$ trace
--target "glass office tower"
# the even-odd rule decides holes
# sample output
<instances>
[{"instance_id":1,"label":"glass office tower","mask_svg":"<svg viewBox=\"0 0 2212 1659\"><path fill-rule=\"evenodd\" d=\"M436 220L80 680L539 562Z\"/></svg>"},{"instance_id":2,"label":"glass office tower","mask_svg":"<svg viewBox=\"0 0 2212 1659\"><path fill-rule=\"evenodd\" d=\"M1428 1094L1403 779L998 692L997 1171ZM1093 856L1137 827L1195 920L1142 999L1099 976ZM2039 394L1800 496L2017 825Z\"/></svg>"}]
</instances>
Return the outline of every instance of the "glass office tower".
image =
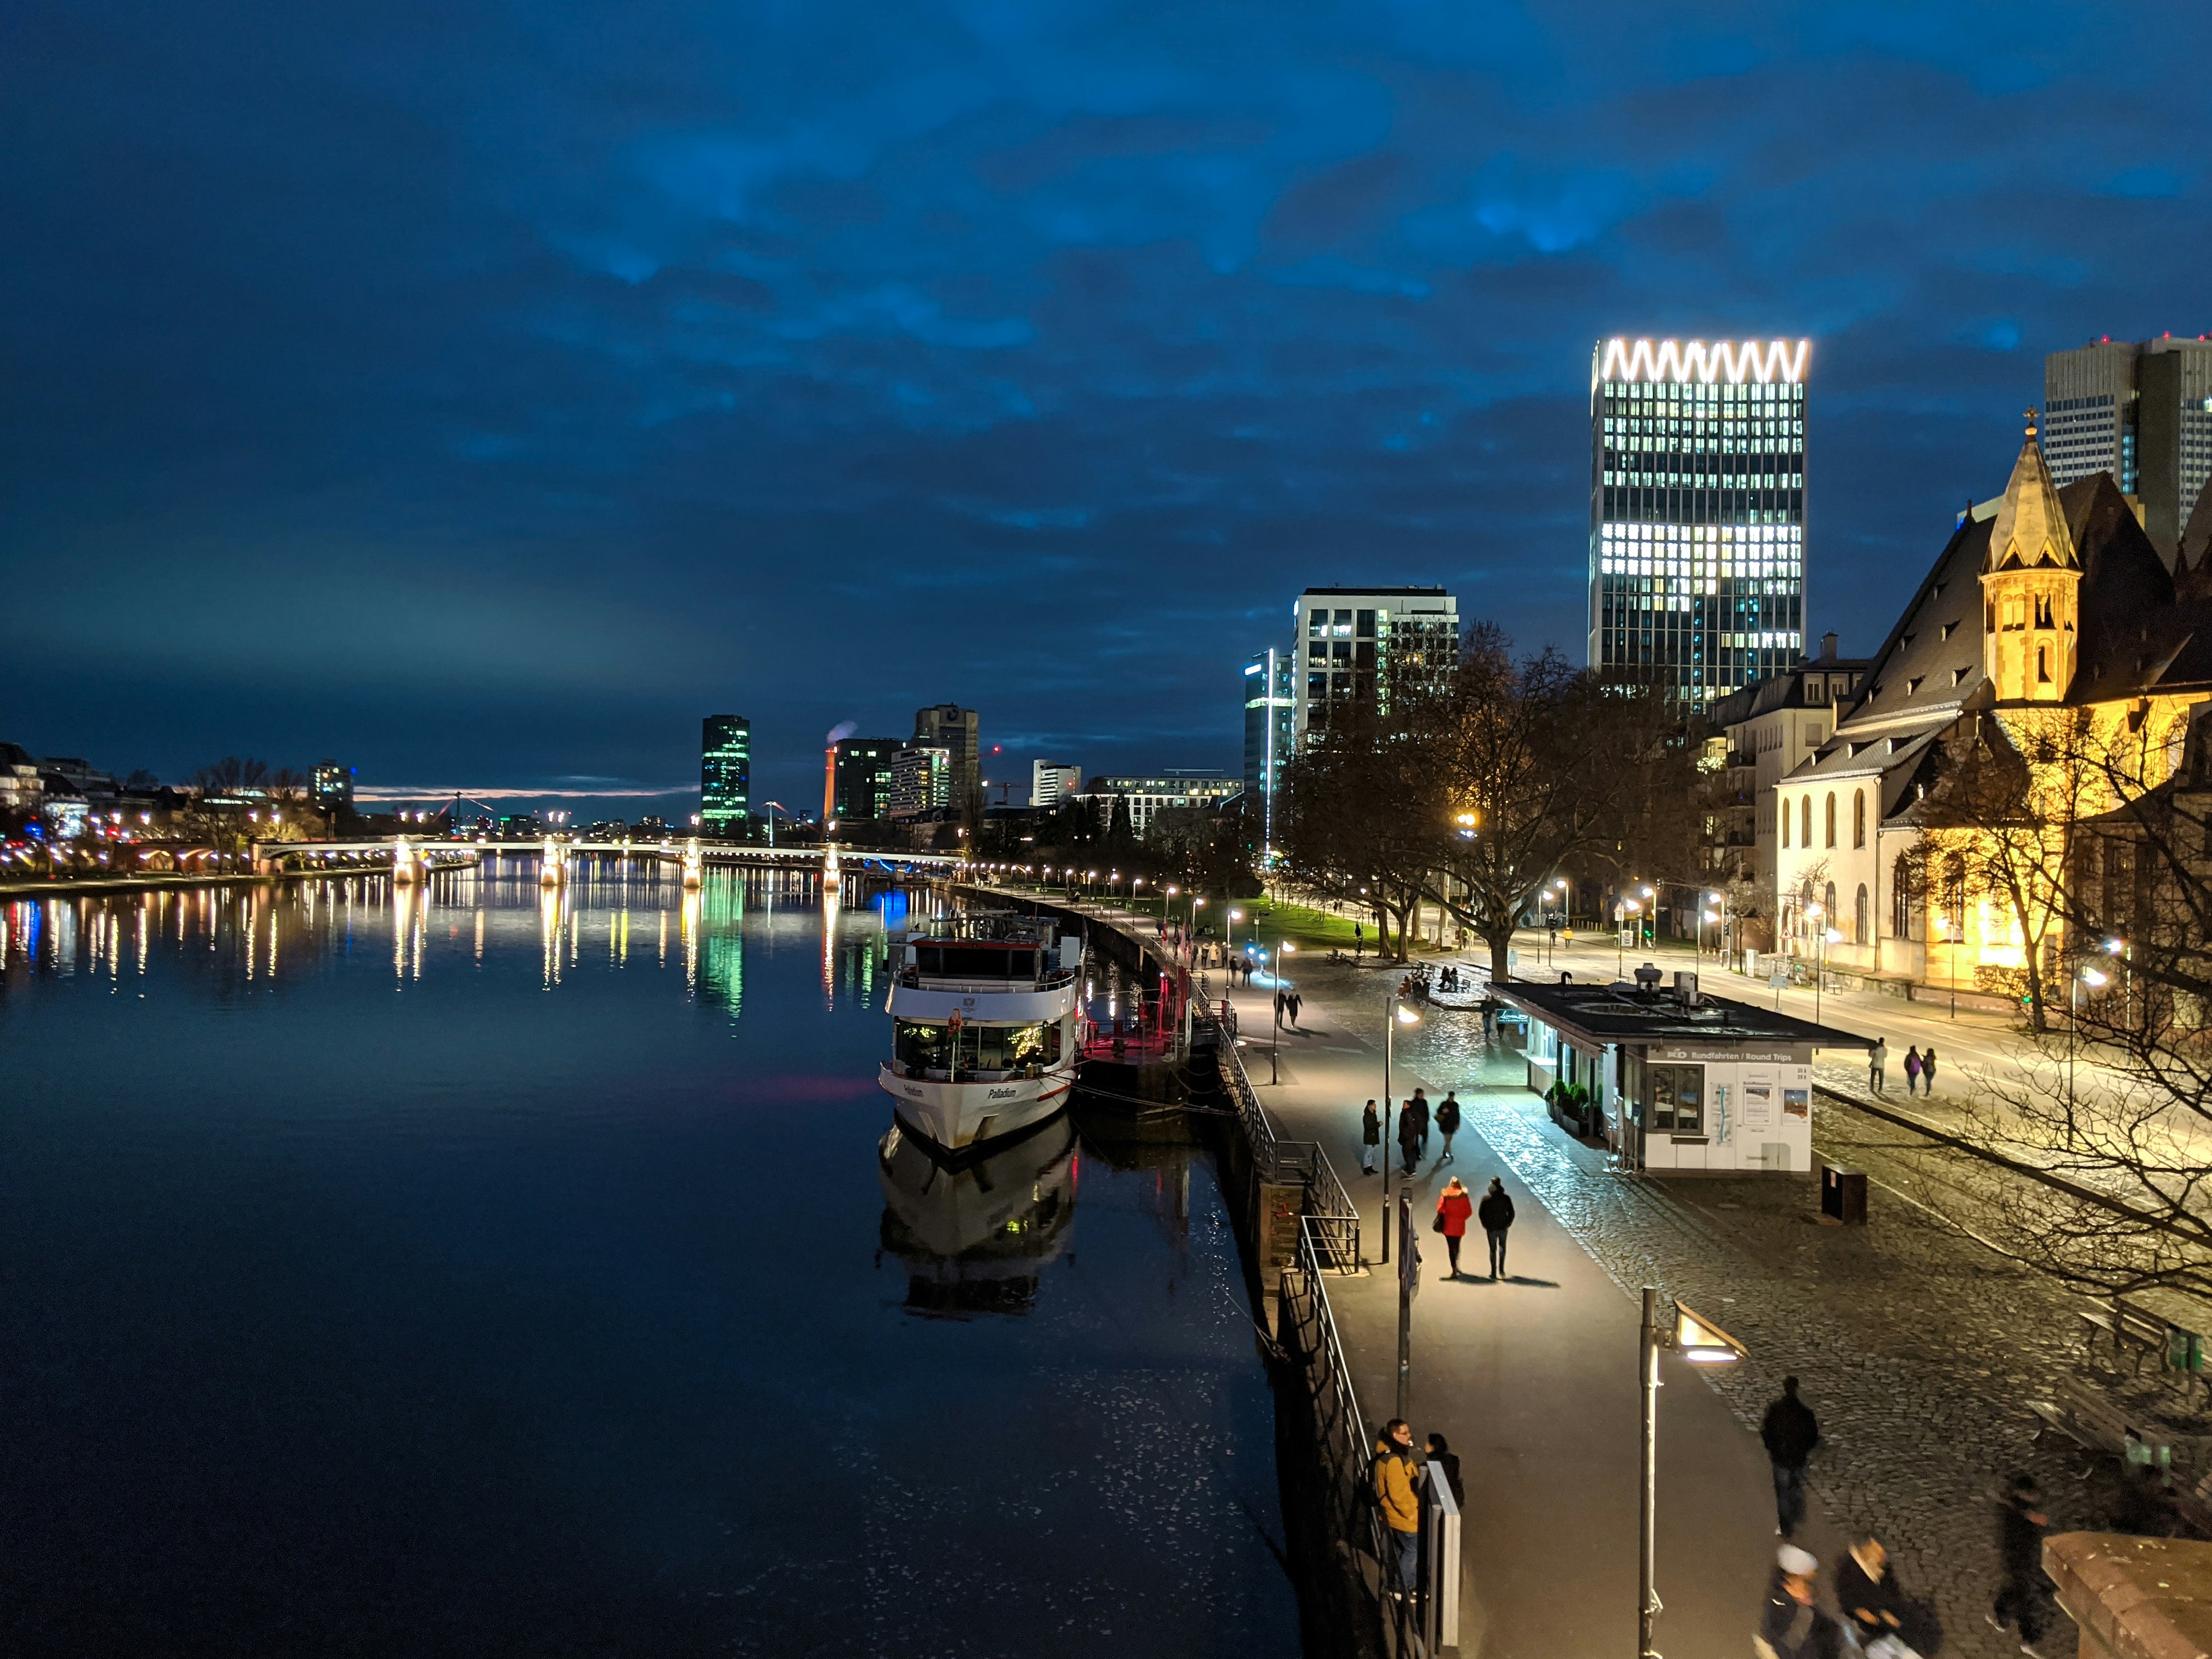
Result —
<instances>
[{"instance_id":1,"label":"glass office tower","mask_svg":"<svg viewBox=\"0 0 2212 1659\"><path fill-rule=\"evenodd\" d=\"M1804 653L1806 555L1806 340L1732 343L1613 338L1599 343L1592 360L1592 454L1588 663L1607 680L1656 685L1672 700L1695 710L1795 664Z\"/></svg>"},{"instance_id":2,"label":"glass office tower","mask_svg":"<svg viewBox=\"0 0 2212 1659\"><path fill-rule=\"evenodd\" d=\"M2051 354L2045 358L2042 444L2054 482L2062 487L2100 471L2109 472L2136 509L2143 528L2169 567L2173 564L2184 528L2212 475L2212 341L2168 335L2136 343L2101 339L2079 349Z\"/></svg>"},{"instance_id":3,"label":"glass office tower","mask_svg":"<svg viewBox=\"0 0 2212 1659\"><path fill-rule=\"evenodd\" d=\"M710 836L741 834L750 816L750 720L734 715L707 716L702 723L702 830Z\"/></svg>"},{"instance_id":4,"label":"glass office tower","mask_svg":"<svg viewBox=\"0 0 2212 1659\"><path fill-rule=\"evenodd\" d=\"M1295 728L1295 658L1286 651L1273 647L1255 654L1242 673L1244 719L1243 787L1249 811L1255 802L1260 814L1263 852L1271 855L1274 846L1274 808L1282 766L1290 753Z\"/></svg>"}]
</instances>

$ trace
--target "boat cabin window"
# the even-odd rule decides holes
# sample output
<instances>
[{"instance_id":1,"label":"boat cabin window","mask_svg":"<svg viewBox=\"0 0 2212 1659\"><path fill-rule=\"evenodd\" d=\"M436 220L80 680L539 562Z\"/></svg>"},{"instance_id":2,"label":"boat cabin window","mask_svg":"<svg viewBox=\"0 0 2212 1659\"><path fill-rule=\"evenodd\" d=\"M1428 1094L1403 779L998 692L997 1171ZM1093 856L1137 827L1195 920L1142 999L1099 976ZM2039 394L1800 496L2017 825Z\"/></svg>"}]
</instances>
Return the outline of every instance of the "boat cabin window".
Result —
<instances>
[{"instance_id":1,"label":"boat cabin window","mask_svg":"<svg viewBox=\"0 0 2212 1659\"><path fill-rule=\"evenodd\" d=\"M1644 1121L1649 1128L1692 1134L1703 1133L1703 1066L1696 1065L1647 1065L1643 1067Z\"/></svg>"},{"instance_id":2,"label":"boat cabin window","mask_svg":"<svg viewBox=\"0 0 2212 1659\"><path fill-rule=\"evenodd\" d=\"M984 945L921 944L915 947L915 966L922 975L967 980L999 979L1032 981L1036 977L1036 950L1032 946L1012 948Z\"/></svg>"},{"instance_id":3,"label":"boat cabin window","mask_svg":"<svg viewBox=\"0 0 2212 1659\"><path fill-rule=\"evenodd\" d=\"M1004 1072L1059 1063L1062 1050L1062 1026L1057 1022L1015 1026L969 1024L964 1024L957 1035L958 1069L963 1072ZM946 1024L903 1020L896 1022L894 1057L903 1066L940 1072L952 1068L955 1036Z\"/></svg>"}]
</instances>

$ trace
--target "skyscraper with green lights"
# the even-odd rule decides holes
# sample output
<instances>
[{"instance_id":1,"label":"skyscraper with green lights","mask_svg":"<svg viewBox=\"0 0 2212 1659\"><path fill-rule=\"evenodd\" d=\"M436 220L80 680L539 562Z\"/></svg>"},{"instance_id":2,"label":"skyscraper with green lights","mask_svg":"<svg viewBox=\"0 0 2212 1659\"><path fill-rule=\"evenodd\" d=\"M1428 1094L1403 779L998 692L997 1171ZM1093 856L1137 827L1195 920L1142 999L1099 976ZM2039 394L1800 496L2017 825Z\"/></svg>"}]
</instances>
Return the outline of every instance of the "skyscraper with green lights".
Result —
<instances>
[{"instance_id":1,"label":"skyscraper with green lights","mask_svg":"<svg viewBox=\"0 0 2212 1659\"><path fill-rule=\"evenodd\" d=\"M736 715L707 716L702 724L702 798L701 819L702 832L711 836L741 835L750 817L750 720Z\"/></svg>"}]
</instances>

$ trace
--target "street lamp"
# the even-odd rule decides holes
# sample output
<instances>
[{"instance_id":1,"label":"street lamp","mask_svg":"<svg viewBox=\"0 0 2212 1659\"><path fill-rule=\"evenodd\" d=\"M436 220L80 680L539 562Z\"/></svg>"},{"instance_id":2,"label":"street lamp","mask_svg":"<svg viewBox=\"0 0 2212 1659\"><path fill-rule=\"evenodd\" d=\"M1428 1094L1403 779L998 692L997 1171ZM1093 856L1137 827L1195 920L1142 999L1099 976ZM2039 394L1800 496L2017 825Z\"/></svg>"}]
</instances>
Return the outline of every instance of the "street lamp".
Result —
<instances>
[{"instance_id":1,"label":"street lamp","mask_svg":"<svg viewBox=\"0 0 2212 1659\"><path fill-rule=\"evenodd\" d=\"M1662 1346L1696 1364L1728 1364L1747 1356L1741 1344L1678 1301L1671 1304L1672 1318L1662 1324L1657 1289L1643 1287L1639 1362L1641 1404L1641 1462L1638 1639L1639 1659L1659 1659L1653 1648L1653 1621L1662 1608L1656 1589L1656 1407L1659 1377L1659 1353Z\"/></svg>"},{"instance_id":2,"label":"street lamp","mask_svg":"<svg viewBox=\"0 0 2212 1659\"><path fill-rule=\"evenodd\" d=\"M1617 956L1617 980L1625 978L1625 941L1621 936L1626 930L1629 918L1638 913L1642 907L1635 899L1625 899L1620 902L1623 913L1622 925L1616 929Z\"/></svg>"},{"instance_id":3,"label":"street lamp","mask_svg":"<svg viewBox=\"0 0 2212 1659\"><path fill-rule=\"evenodd\" d=\"M1284 958L1296 951L1295 945L1279 938L1273 976L1275 989L1270 1053L1271 1085L1279 1082L1278 1053L1282 1019L1282 998L1287 994L1287 981L1284 970Z\"/></svg>"},{"instance_id":4,"label":"street lamp","mask_svg":"<svg viewBox=\"0 0 2212 1659\"><path fill-rule=\"evenodd\" d=\"M1419 1023L1419 1013L1404 1003L1395 988L1386 996L1385 1050L1382 1121L1382 1182L1383 1193L1381 1260L1389 1263L1391 1217L1389 1169L1392 1072L1395 1027L1401 1024L1410 1026Z\"/></svg>"}]
</instances>

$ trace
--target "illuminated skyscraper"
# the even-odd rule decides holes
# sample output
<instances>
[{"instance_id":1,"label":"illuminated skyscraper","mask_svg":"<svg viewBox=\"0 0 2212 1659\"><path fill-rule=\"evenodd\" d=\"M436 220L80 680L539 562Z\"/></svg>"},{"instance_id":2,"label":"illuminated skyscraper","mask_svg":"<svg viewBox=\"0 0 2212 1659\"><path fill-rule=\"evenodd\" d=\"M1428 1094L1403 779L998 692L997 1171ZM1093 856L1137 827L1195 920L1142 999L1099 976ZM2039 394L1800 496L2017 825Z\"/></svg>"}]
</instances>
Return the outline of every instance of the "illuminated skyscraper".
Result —
<instances>
[{"instance_id":1,"label":"illuminated skyscraper","mask_svg":"<svg viewBox=\"0 0 2212 1659\"><path fill-rule=\"evenodd\" d=\"M1696 709L1792 665L1804 655L1806 550L1806 379L1810 341L1715 343L1613 338L1600 342L1592 356L1589 665L1609 681L1656 684L1671 699Z\"/></svg>"},{"instance_id":2,"label":"illuminated skyscraper","mask_svg":"<svg viewBox=\"0 0 2212 1659\"><path fill-rule=\"evenodd\" d=\"M1436 689L1449 683L1458 663L1459 630L1455 598L1440 586L1315 587L1304 591L1294 606L1294 731L1302 736L1322 729L1358 708L1388 710L1394 689Z\"/></svg>"},{"instance_id":3,"label":"illuminated skyscraper","mask_svg":"<svg viewBox=\"0 0 2212 1659\"><path fill-rule=\"evenodd\" d=\"M917 710L912 745L917 748L942 747L951 755L949 787L951 803L959 804L981 786L979 765L979 726L976 711L950 703Z\"/></svg>"},{"instance_id":4,"label":"illuminated skyscraper","mask_svg":"<svg viewBox=\"0 0 2212 1659\"><path fill-rule=\"evenodd\" d=\"M708 716L702 723L702 827L707 834L720 836L741 832L750 817L750 720L732 715Z\"/></svg>"},{"instance_id":5,"label":"illuminated skyscraper","mask_svg":"<svg viewBox=\"0 0 2212 1659\"><path fill-rule=\"evenodd\" d=\"M835 823L870 822L887 816L893 759L906 743L900 738L848 737L831 745L829 798L825 804L825 817Z\"/></svg>"},{"instance_id":6,"label":"illuminated skyscraper","mask_svg":"<svg viewBox=\"0 0 2212 1659\"><path fill-rule=\"evenodd\" d=\"M1295 730L1296 703L1294 674L1296 658L1276 647L1255 653L1243 671L1244 743L1243 780L1247 811L1260 811L1262 848L1270 852L1273 846L1274 806L1282 767L1290 752Z\"/></svg>"}]
</instances>

